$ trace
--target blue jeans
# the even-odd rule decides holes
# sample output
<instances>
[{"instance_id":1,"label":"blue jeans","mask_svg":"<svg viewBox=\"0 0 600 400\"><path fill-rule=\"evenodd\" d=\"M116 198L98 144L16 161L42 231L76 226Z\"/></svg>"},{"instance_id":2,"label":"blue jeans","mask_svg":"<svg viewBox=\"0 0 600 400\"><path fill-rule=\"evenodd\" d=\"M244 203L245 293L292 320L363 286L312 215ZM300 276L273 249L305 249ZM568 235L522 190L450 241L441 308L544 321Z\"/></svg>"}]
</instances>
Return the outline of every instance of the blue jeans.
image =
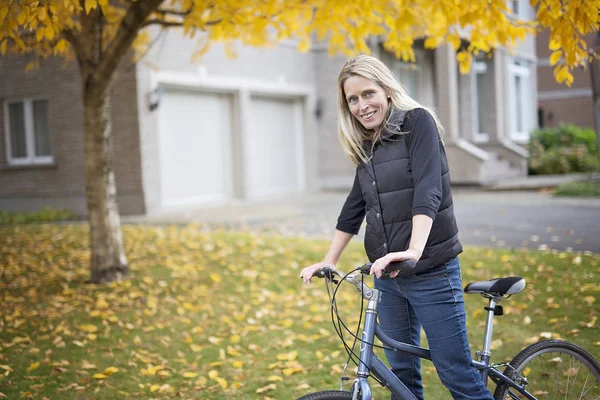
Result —
<instances>
[{"instance_id":1,"label":"blue jeans","mask_svg":"<svg viewBox=\"0 0 600 400\"><path fill-rule=\"evenodd\" d=\"M491 394L485 386L479 373L473 365L467 336L466 323L459 259L455 257L445 264L418 274L394 279L375 279L375 286L382 294L378 309L379 322L384 332L397 341L420 346L420 331L423 326L429 345L432 360L441 381L451 393L454 399L492 399ZM405 353L386 350L385 354L392 370L396 375L418 399L423 399L423 390L420 366L420 359Z\"/></svg>"}]
</instances>

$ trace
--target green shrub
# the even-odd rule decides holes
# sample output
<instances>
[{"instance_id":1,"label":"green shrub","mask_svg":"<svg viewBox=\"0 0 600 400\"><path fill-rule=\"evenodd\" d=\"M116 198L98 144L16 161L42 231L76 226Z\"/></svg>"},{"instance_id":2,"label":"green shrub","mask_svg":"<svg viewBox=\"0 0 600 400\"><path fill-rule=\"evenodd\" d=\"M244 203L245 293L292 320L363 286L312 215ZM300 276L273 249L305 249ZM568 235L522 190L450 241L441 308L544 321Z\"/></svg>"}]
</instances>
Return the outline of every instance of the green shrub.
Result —
<instances>
[{"instance_id":1,"label":"green shrub","mask_svg":"<svg viewBox=\"0 0 600 400\"><path fill-rule=\"evenodd\" d=\"M600 197L600 181L588 181L584 180L582 181L578 181L566 183L558 186L555 193L558 196L588 197Z\"/></svg>"},{"instance_id":2,"label":"green shrub","mask_svg":"<svg viewBox=\"0 0 600 400\"><path fill-rule=\"evenodd\" d=\"M3 211L0 211L0 226L5 225L10 225L34 223L43 223L60 221L77 219L77 215L68 210L60 209L52 209L48 207L41 210L32 212L15 213Z\"/></svg>"},{"instance_id":3,"label":"green shrub","mask_svg":"<svg viewBox=\"0 0 600 400\"><path fill-rule=\"evenodd\" d=\"M588 172L600 170L600 162L597 155L596 134L594 130L579 127L569 124L564 124L557 128L538 129L532 132L529 147L530 154L529 163L529 174L533 175L548 174L563 174L577 172Z\"/></svg>"}]
</instances>

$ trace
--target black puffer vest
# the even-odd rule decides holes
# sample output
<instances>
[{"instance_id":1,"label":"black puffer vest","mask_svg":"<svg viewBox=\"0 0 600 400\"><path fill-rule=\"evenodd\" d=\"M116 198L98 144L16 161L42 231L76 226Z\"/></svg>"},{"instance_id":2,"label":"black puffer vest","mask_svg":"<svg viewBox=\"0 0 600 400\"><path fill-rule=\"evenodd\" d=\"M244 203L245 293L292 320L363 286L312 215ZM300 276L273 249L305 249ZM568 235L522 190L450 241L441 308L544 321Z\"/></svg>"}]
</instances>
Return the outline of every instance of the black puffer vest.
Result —
<instances>
[{"instance_id":1,"label":"black puffer vest","mask_svg":"<svg viewBox=\"0 0 600 400\"><path fill-rule=\"evenodd\" d=\"M406 251L409 245L412 229L412 214L414 190L409 153L409 147L411 136L411 111L406 113L395 110L391 117L389 124L408 134L392 135L386 130L379 141L374 146L371 160L358 166L357 173L361 189L366 205L366 220L367 224L364 242L366 252L371 262L391 252ZM462 252L462 246L458 239L458 229L454 216L447 159L441 139L439 143L442 160L442 198L425 249L414 271L400 272L400 276L421 272L445 263ZM371 155L372 141L364 141L364 150Z\"/></svg>"}]
</instances>

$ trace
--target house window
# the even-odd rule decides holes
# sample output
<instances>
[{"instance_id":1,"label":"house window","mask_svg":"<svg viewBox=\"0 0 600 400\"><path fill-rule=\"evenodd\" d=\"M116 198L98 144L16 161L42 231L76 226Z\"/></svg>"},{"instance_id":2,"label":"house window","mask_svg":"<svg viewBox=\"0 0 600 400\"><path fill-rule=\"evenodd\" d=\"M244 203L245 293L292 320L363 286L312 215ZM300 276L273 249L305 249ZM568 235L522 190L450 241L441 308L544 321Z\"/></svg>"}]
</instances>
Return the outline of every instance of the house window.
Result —
<instances>
[{"instance_id":1,"label":"house window","mask_svg":"<svg viewBox=\"0 0 600 400\"><path fill-rule=\"evenodd\" d=\"M489 140L488 129L489 124L488 117L488 109L486 95L487 65L484 61L475 61L472 68L473 90L472 96L473 100L473 113L475 121L474 126L475 127L474 138L474 142L485 142Z\"/></svg>"},{"instance_id":2,"label":"house window","mask_svg":"<svg viewBox=\"0 0 600 400\"><path fill-rule=\"evenodd\" d=\"M517 141L524 142L528 140L530 131L534 127L532 101L532 87L530 67L515 62L509 66L509 94L511 121L511 139Z\"/></svg>"},{"instance_id":3,"label":"house window","mask_svg":"<svg viewBox=\"0 0 600 400\"><path fill-rule=\"evenodd\" d=\"M528 0L514 0L509 2L509 6L511 10L515 15L518 18L522 20L529 20L530 16L529 15L529 9L530 5Z\"/></svg>"},{"instance_id":4,"label":"house window","mask_svg":"<svg viewBox=\"0 0 600 400\"><path fill-rule=\"evenodd\" d=\"M10 165L43 164L53 163L50 142L48 101L43 99L23 99L15 101L6 101L4 109L4 114L6 138L7 160Z\"/></svg>"},{"instance_id":5,"label":"house window","mask_svg":"<svg viewBox=\"0 0 600 400\"><path fill-rule=\"evenodd\" d=\"M398 62L398 77L400 82L406 89L410 97L418 101L420 100L419 79L421 70L418 64L409 63L403 62Z\"/></svg>"}]
</instances>

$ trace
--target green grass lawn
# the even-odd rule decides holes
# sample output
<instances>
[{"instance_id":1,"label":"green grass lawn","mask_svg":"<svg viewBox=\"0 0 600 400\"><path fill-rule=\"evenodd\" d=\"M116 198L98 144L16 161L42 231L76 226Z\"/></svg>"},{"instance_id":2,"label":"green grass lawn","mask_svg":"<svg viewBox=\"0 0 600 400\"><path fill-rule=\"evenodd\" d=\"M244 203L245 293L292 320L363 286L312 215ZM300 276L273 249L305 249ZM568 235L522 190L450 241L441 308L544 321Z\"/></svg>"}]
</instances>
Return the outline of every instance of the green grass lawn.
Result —
<instances>
[{"instance_id":1,"label":"green grass lawn","mask_svg":"<svg viewBox=\"0 0 600 400\"><path fill-rule=\"evenodd\" d=\"M131 266L131 280L104 286L87 285L89 257L86 226L35 225L0 228L0 398L71 399L169 398L200 399L292 399L316 390L337 389L346 354L331 325L327 294L322 280L304 286L298 276L302 267L319 260L327 250L328 242L203 230L200 226L172 227L124 226L126 248ZM527 279L527 290L503 302L506 315L496 320L493 360L506 362L527 344L543 337L560 337L577 343L598 358L600 347L598 331L600 256L528 251L508 251L468 248L461 257L464 282L518 274ZM486 301L476 294L467 296L469 338L474 352L481 346L484 322L482 311ZM360 299L353 286L340 292L338 305L345 322L353 327L357 322ZM440 385L430 361L423 362L427 399L451 398ZM361 244L352 243L338 267L346 271L365 261ZM375 392L375 399L390 398L379 388ZM347 374L354 377L354 365Z\"/></svg>"},{"instance_id":2,"label":"green grass lawn","mask_svg":"<svg viewBox=\"0 0 600 400\"><path fill-rule=\"evenodd\" d=\"M600 197L600 180L593 181L589 180L582 180L562 184L557 187L555 193L558 196L581 197Z\"/></svg>"}]
</instances>

